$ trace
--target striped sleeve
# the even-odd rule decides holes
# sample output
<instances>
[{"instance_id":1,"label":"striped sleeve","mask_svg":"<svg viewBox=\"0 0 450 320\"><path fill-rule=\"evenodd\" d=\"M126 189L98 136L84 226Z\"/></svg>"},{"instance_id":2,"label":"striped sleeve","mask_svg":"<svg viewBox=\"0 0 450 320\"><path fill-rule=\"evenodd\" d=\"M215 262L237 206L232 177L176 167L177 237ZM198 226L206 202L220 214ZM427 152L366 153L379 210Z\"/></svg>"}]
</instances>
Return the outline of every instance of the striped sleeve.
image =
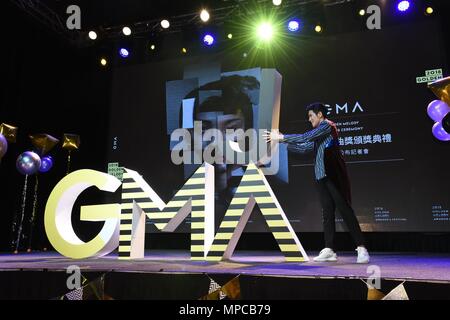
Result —
<instances>
[{"instance_id":1,"label":"striped sleeve","mask_svg":"<svg viewBox=\"0 0 450 320\"><path fill-rule=\"evenodd\" d=\"M330 124L326 121L323 121L318 127L314 129L303 134L294 134L284 135L284 139L283 139L279 142L285 143L292 144L300 144L309 142L313 142L329 135L332 133L332 128Z\"/></svg>"},{"instance_id":2,"label":"striped sleeve","mask_svg":"<svg viewBox=\"0 0 450 320\"><path fill-rule=\"evenodd\" d=\"M293 144L293 143L288 145L288 151L291 152L301 154L305 154L313 151L314 149L314 142L306 142L308 143L297 144Z\"/></svg>"}]
</instances>

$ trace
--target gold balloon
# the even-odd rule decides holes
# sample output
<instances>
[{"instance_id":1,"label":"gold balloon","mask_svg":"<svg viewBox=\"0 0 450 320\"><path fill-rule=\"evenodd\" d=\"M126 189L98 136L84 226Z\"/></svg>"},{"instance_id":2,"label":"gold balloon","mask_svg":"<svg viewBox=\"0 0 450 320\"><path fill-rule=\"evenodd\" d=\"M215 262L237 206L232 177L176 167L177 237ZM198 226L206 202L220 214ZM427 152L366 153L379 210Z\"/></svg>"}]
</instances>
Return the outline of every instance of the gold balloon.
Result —
<instances>
[{"instance_id":1,"label":"gold balloon","mask_svg":"<svg viewBox=\"0 0 450 320\"><path fill-rule=\"evenodd\" d=\"M50 135L46 134L36 134L34 135L30 135L29 138L30 138L33 145L38 151L41 155L44 155L53 149L59 142L59 140Z\"/></svg>"},{"instance_id":2,"label":"gold balloon","mask_svg":"<svg viewBox=\"0 0 450 320\"><path fill-rule=\"evenodd\" d=\"M434 82L429 85L429 87L438 98L443 101L450 105L450 77L447 77Z\"/></svg>"},{"instance_id":3,"label":"gold balloon","mask_svg":"<svg viewBox=\"0 0 450 320\"><path fill-rule=\"evenodd\" d=\"M64 137L63 144L62 148L67 150L70 151L78 150L80 145L80 137L79 135L69 134L64 134Z\"/></svg>"},{"instance_id":4,"label":"gold balloon","mask_svg":"<svg viewBox=\"0 0 450 320\"><path fill-rule=\"evenodd\" d=\"M0 134L1 134L6 138L8 142L13 143L15 143L17 138L17 136L18 128L7 124L4 123L0 124Z\"/></svg>"}]
</instances>

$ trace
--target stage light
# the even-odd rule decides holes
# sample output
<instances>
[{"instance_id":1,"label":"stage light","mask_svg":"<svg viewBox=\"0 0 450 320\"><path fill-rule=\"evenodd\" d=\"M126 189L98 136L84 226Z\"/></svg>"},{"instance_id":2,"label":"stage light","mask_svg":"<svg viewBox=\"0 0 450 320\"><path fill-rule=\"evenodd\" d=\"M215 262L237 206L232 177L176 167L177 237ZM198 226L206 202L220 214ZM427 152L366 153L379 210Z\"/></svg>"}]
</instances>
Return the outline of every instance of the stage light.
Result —
<instances>
[{"instance_id":1,"label":"stage light","mask_svg":"<svg viewBox=\"0 0 450 320\"><path fill-rule=\"evenodd\" d=\"M323 31L322 27L320 25L316 25L314 30L316 31L314 32L321 33Z\"/></svg>"},{"instance_id":2,"label":"stage light","mask_svg":"<svg viewBox=\"0 0 450 320\"><path fill-rule=\"evenodd\" d=\"M365 15L365 11L366 10L363 9L359 10L359 14L360 16L364 16Z\"/></svg>"},{"instance_id":3,"label":"stage light","mask_svg":"<svg viewBox=\"0 0 450 320\"><path fill-rule=\"evenodd\" d=\"M97 33L94 31L90 31L88 34L89 38L92 40L96 40L97 38Z\"/></svg>"},{"instance_id":4,"label":"stage light","mask_svg":"<svg viewBox=\"0 0 450 320\"><path fill-rule=\"evenodd\" d=\"M170 22L167 20L162 20L161 23L162 28L167 29L170 27Z\"/></svg>"},{"instance_id":5,"label":"stage light","mask_svg":"<svg viewBox=\"0 0 450 320\"><path fill-rule=\"evenodd\" d=\"M231 33L230 32L227 36L229 40L230 38L230 41L233 37L233 34Z\"/></svg>"},{"instance_id":6,"label":"stage light","mask_svg":"<svg viewBox=\"0 0 450 320\"><path fill-rule=\"evenodd\" d=\"M119 51L119 55L123 58L128 58L129 55L129 51L125 48L121 48Z\"/></svg>"},{"instance_id":7,"label":"stage light","mask_svg":"<svg viewBox=\"0 0 450 320\"><path fill-rule=\"evenodd\" d=\"M288 26L288 30L292 32L296 32L300 29L300 25L299 21L295 20L291 20L290 22L289 20Z\"/></svg>"},{"instance_id":8,"label":"stage light","mask_svg":"<svg viewBox=\"0 0 450 320\"><path fill-rule=\"evenodd\" d=\"M126 26L126 27L123 28L122 31L125 36L130 36L131 34L132 33L130 28Z\"/></svg>"},{"instance_id":9,"label":"stage light","mask_svg":"<svg viewBox=\"0 0 450 320\"><path fill-rule=\"evenodd\" d=\"M187 49L186 48L182 48L182 52L183 54L187 54Z\"/></svg>"},{"instance_id":10,"label":"stage light","mask_svg":"<svg viewBox=\"0 0 450 320\"><path fill-rule=\"evenodd\" d=\"M429 15L433 14L434 10L432 7L427 7L425 11L426 16L427 15Z\"/></svg>"},{"instance_id":11,"label":"stage light","mask_svg":"<svg viewBox=\"0 0 450 320\"><path fill-rule=\"evenodd\" d=\"M203 40L204 44L208 46L212 46L214 44L215 40L213 36L209 34L208 34L204 36Z\"/></svg>"},{"instance_id":12,"label":"stage light","mask_svg":"<svg viewBox=\"0 0 450 320\"><path fill-rule=\"evenodd\" d=\"M209 21L210 17L210 16L209 12L205 9L203 9L200 14L200 17L203 22L205 22Z\"/></svg>"},{"instance_id":13,"label":"stage light","mask_svg":"<svg viewBox=\"0 0 450 320\"><path fill-rule=\"evenodd\" d=\"M274 31L273 26L269 23L265 22L265 23L260 24L257 29L257 35L259 39L265 42L267 42L271 41L274 35Z\"/></svg>"},{"instance_id":14,"label":"stage light","mask_svg":"<svg viewBox=\"0 0 450 320\"><path fill-rule=\"evenodd\" d=\"M410 2L406 0L403 0L398 3L397 8L400 12L404 12L408 10L410 7Z\"/></svg>"},{"instance_id":15,"label":"stage light","mask_svg":"<svg viewBox=\"0 0 450 320\"><path fill-rule=\"evenodd\" d=\"M282 0L274 0L272 1L275 6L280 6L282 2Z\"/></svg>"},{"instance_id":16,"label":"stage light","mask_svg":"<svg viewBox=\"0 0 450 320\"><path fill-rule=\"evenodd\" d=\"M107 64L108 63L106 59L105 58L101 58L100 63L101 65L105 67Z\"/></svg>"},{"instance_id":17,"label":"stage light","mask_svg":"<svg viewBox=\"0 0 450 320\"><path fill-rule=\"evenodd\" d=\"M152 51L156 49L156 47L153 43L150 47L150 48Z\"/></svg>"}]
</instances>

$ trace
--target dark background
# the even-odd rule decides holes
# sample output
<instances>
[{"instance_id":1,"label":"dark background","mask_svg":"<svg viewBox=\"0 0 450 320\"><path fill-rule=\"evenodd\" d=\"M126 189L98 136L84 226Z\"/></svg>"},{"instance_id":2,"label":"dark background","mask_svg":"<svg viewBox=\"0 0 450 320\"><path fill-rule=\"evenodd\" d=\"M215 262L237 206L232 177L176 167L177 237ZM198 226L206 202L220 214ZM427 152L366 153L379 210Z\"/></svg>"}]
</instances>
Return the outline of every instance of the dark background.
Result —
<instances>
[{"instance_id":1,"label":"dark background","mask_svg":"<svg viewBox=\"0 0 450 320\"><path fill-rule=\"evenodd\" d=\"M11 4L7 1L2 2L0 23L3 39L0 61L3 79L0 91L0 122L10 123L19 127L18 144L9 144L9 149L0 166L0 251L10 251L12 216L19 211L24 178L15 169L15 160L21 152L32 149L27 134L46 132L60 139L63 133L75 133L81 135L82 143L80 151L73 155L72 164L74 169L89 168L104 171L108 162L107 153L110 146L108 135L114 68L103 69L98 64L99 48L74 48ZM373 233L368 235L370 248L374 250L437 251L449 251L449 233L424 233L419 230L410 230L418 232L386 233ZM35 250L47 247L42 220L46 200L52 188L65 175L65 154L59 145L52 153L55 159L55 166L51 172L40 177L38 212L39 217L36 232ZM158 241L149 242L149 247L175 248L188 247L188 235L158 235ZM272 237L262 234L246 234L240 242L239 248L274 248ZM87 240L97 232L101 225L78 222L78 209L74 209L73 221L80 238ZM303 232L300 236L304 246L312 250L322 248L322 234ZM94 190L89 190L79 199L77 207L81 204L95 204L107 201ZM441 41L444 55L448 58L448 19L443 19L436 25L442 34ZM339 234L338 247L344 249L353 247L347 234ZM435 155L433 150L417 151L448 163L448 154ZM31 210L33 179L29 179L27 213ZM430 139L431 120L419 129L428 135L423 139ZM448 184L443 167L437 166L432 169ZM149 128L151 133L160 135L166 130L163 125ZM336 22L336 34L345 31L346 27ZM166 173L153 177L156 184L162 182ZM416 173L422 170L421 162L416 162L413 169ZM165 119L165 107L159 106L163 112L158 114L159 119ZM411 74L417 76L423 72L424 68L419 68ZM285 78L283 90L289 90L289 83ZM283 111L282 117L289 117L290 113ZM137 141L137 150L144 141ZM129 60L128 64L143 62ZM420 105L424 108L429 99ZM415 34L411 32L408 36L414 38ZM352 167L352 175L358 174ZM160 96L164 96L164 91L159 91ZM447 72L449 66L442 66ZM166 192L170 191L171 187L166 187ZM409 61L410 57L401 57ZM285 124L287 130L292 128ZM429 94L430 101L433 96Z\"/></svg>"},{"instance_id":2,"label":"dark background","mask_svg":"<svg viewBox=\"0 0 450 320\"><path fill-rule=\"evenodd\" d=\"M234 51L214 54L119 66L114 70L111 106L111 125L109 141L110 161L140 172L157 193L167 202L184 183L182 167L171 164L166 122L166 81L182 79L184 68L192 64L220 62L224 72L256 67L263 63L278 70L283 77L280 130L286 133L300 133L310 129L305 119L305 106L316 101L322 101L333 106L348 103L350 112L337 115L335 109L330 116L333 121L340 122L359 120L364 128L363 132L341 133L342 137L358 135L392 134L392 144L363 145L371 150L368 156L346 156L353 190L353 204L363 230L379 232L390 231L450 231L450 220L437 222L432 220L432 205L440 205L448 210L450 206L449 187L450 171L444 170L450 157L450 145L436 140L431 133L432 122L426 112L426 107L435 97L425 84L416 84L416 77L425 74L425 70L442 68L445 75L448 71L441 25L438 19L384 27L380 32L348 32L325 37L294 39L286 42L286 60L278 56L268 63L256 55L249 61ZM311 157L292 157L289 162L289 184L278 183L275 179L269 179L279 200L295 230L301 232L318 232L322 230L320 207L315 187ZM254 216L255 221L247 226L246 231L257 232L267 231L264 221ZM390 211L387 221L375 221L375 207ZM350 113L358 101L365 112ZM117 150L112 148L115 138Z\"/></svg>"}]
</instances>

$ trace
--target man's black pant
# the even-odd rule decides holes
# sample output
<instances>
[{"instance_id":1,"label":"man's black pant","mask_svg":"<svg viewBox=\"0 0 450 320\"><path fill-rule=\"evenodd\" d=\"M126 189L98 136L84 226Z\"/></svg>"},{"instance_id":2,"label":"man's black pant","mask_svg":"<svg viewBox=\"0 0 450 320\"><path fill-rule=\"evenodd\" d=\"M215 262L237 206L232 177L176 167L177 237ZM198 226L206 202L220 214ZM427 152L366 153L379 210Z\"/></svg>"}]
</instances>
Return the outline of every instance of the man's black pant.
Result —
<instances>
[{"instance_id":1,"label":"man's black pant","mask_svg":"<svg viewBox=\"0 0 450 320\"><path fill-rule=\"evenodd\" d=\"M333 182L329 178L325 178L318 181L318 186L321 204L322 206L323 220L325 243L326 247L334 250L334 242L336 230L335 223L335 213L336 209L339 211L354 241L357 246L364 246L365 244L363 235L353 209L346 199L342 195L342 193L338 190Z\"/></svg>"}]
</instances>

